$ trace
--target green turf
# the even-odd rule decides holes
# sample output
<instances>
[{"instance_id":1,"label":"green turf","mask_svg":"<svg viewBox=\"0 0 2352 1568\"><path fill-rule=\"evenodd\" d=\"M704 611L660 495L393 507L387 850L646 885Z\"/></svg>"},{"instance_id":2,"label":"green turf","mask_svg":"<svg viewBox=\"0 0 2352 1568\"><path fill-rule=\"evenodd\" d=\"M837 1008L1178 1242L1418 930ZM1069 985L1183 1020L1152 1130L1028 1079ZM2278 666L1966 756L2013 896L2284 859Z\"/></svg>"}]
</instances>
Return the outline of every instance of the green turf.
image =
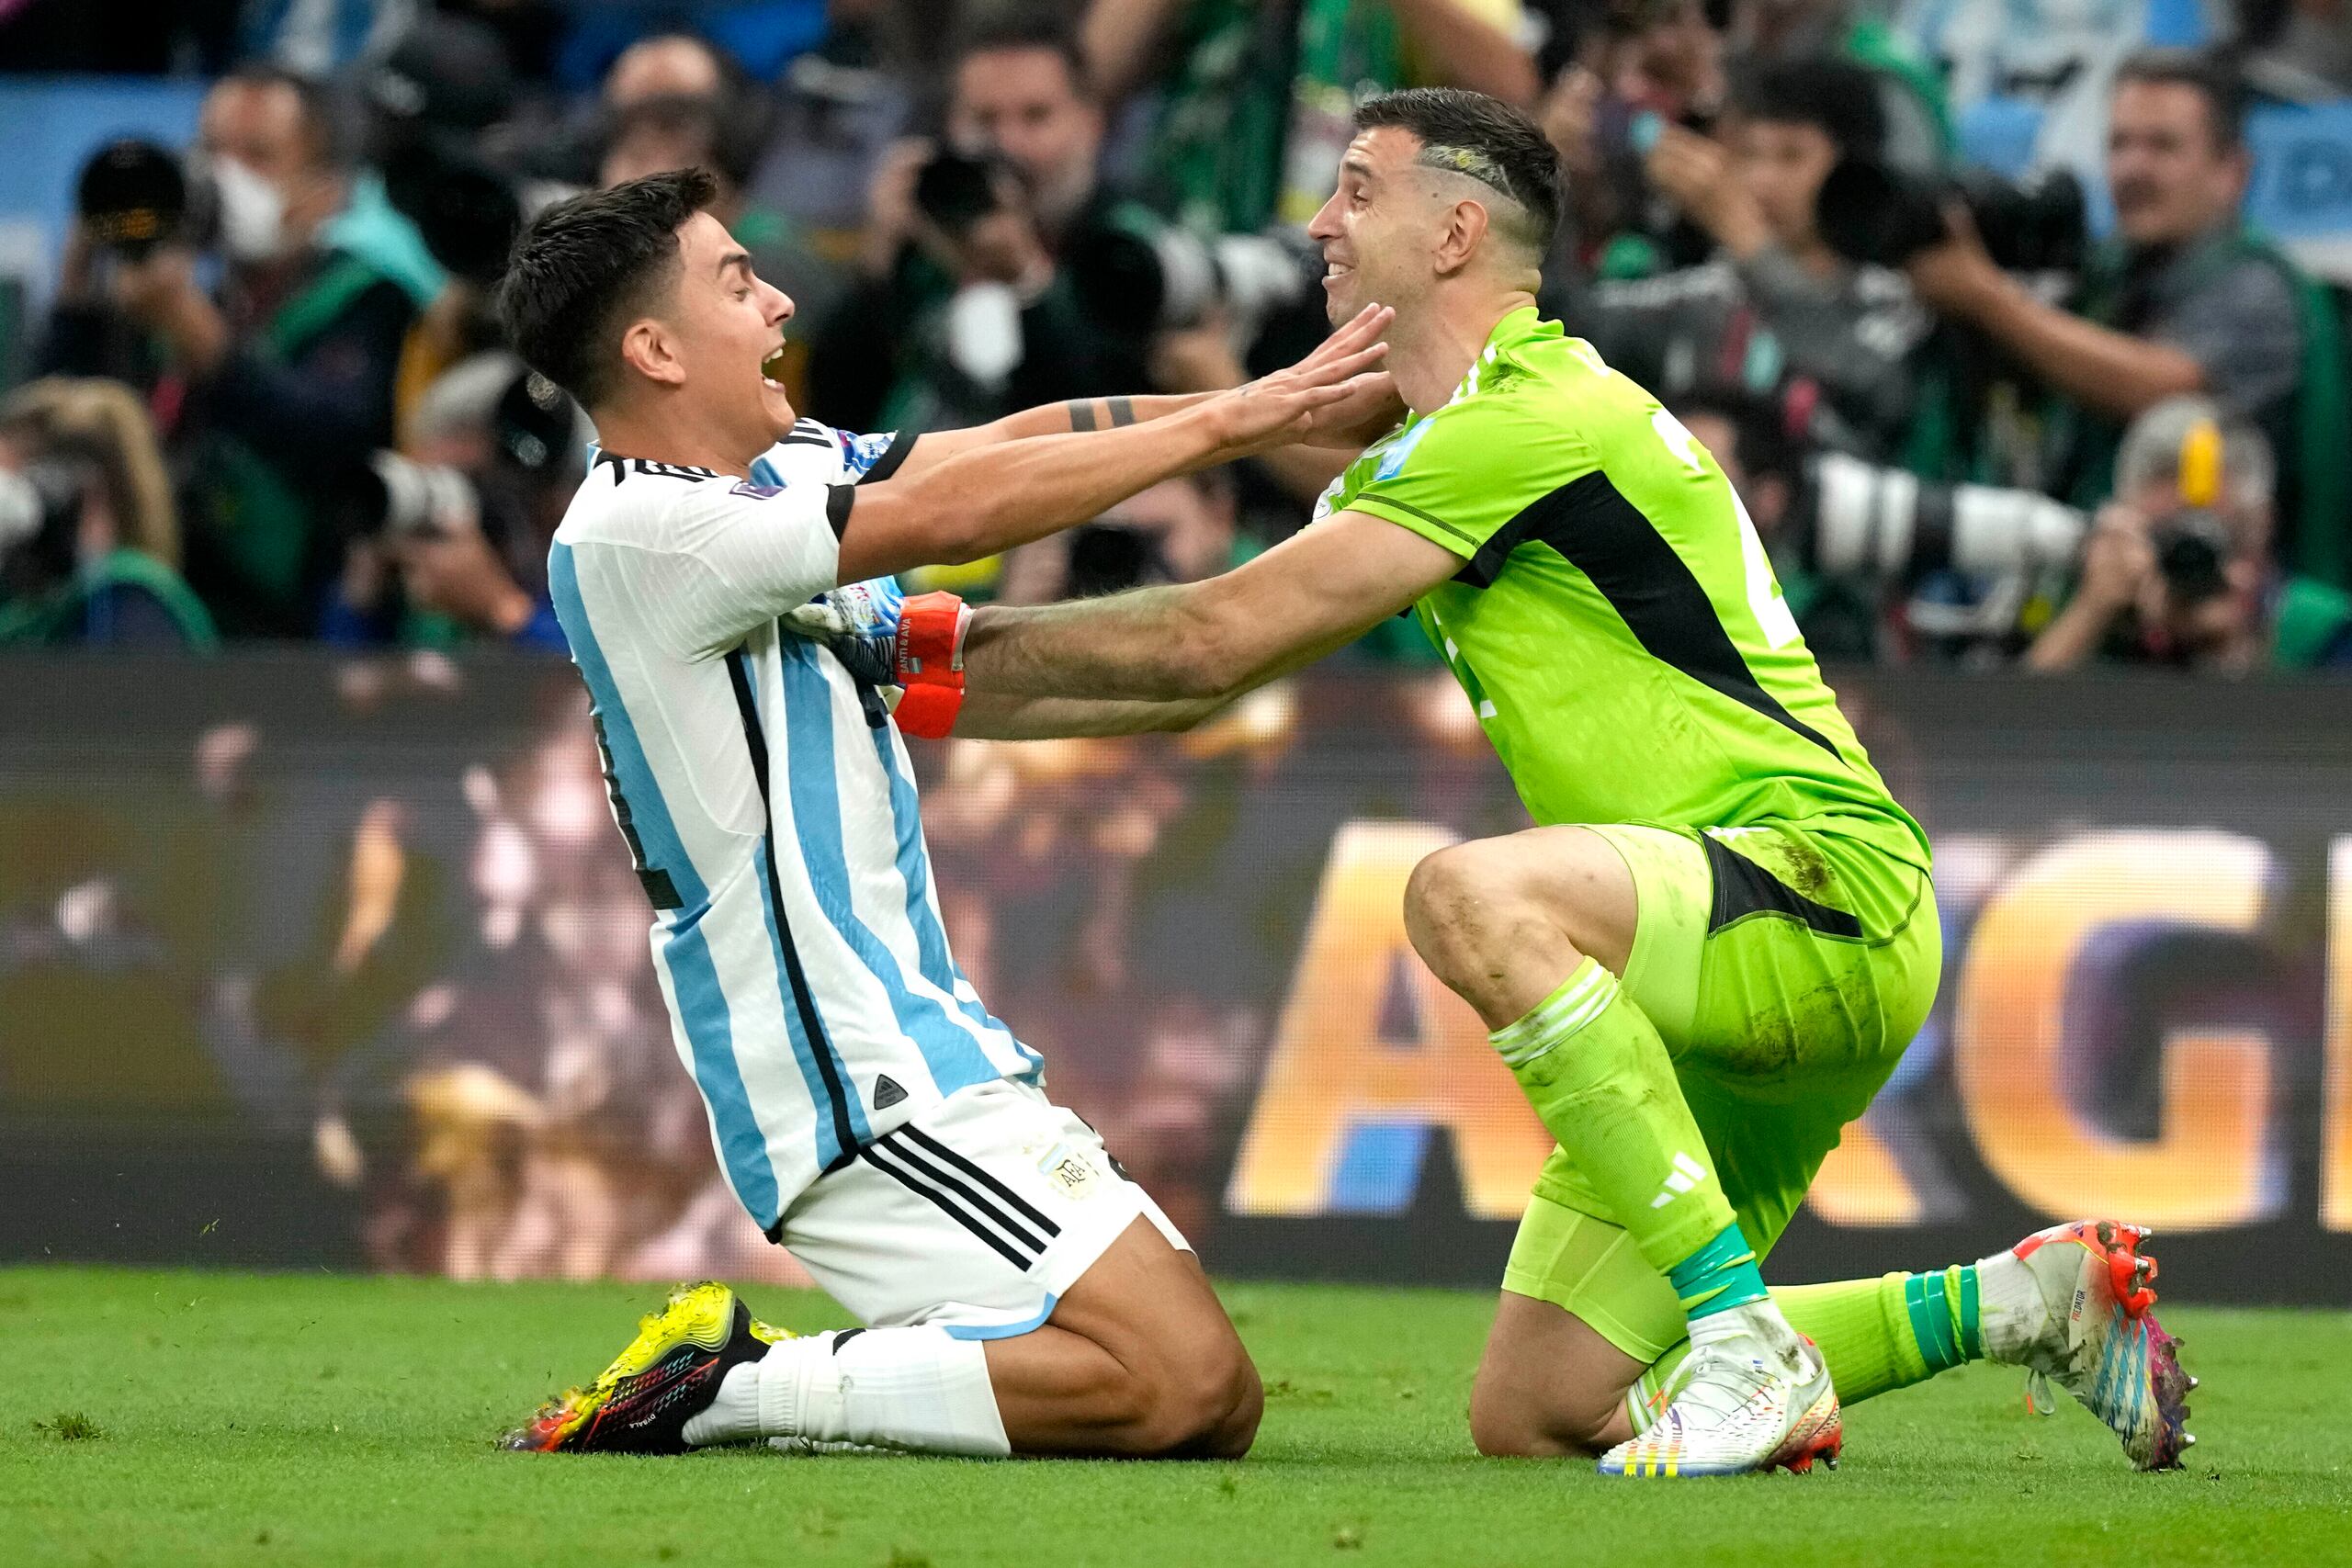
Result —
<instances>
[{"instance_id":1,"label":"green turf","mask_svg":"<svg viewBox=\"0 0 2352 1568\"><path fill-rule=\"evenodd\" d=\"M2188 1309L2166 1314L2199 1374L2196 1465L2184 1474L2134 1475L2103 1429L2071 1405L2046 1421L2025 1414L2016 1374L1972 1367L1849 1412L1848 1461L1837 1473L1668 1484L1600 1481L1581 1463L1481 1461L1466 1440L1465 1393L1492 1302L1480 1294L1237 1285L1226 1292L1271 1389L1257 1452L1241 1463L1135 1464L783 1458L759 1450L662 1460L522 1456L495 1451L491 1438L561 1383L594 1374L659 1292L642 1287L464 1286L424 1280L26 1269L0 1271L0 1562L90 1563L769 1564L1270 1564L1967 1563L1971 1565L2352 1561L2352 1317ZM842 1321L820 1300L763 1292L754 1306L801 1327Z\"/></svg>"}]
</instances>

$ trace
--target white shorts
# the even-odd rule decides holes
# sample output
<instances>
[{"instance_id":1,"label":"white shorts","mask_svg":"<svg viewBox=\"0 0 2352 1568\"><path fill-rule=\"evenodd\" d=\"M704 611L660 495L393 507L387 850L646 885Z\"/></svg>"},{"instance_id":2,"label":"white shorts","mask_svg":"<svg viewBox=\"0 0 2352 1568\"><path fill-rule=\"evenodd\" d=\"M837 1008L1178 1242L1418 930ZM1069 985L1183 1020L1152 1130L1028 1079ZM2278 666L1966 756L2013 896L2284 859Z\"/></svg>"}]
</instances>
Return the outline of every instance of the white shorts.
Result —
<instances>
[{"instance_id":1,"label":"white shorts","mask_svg":"<svg viewBox=\"0 0 2352 1568\"><path fill-rule=\"evenodd\" d=\"M1093 1129L1032 1086L1000 1079L957 1091L865 1148L854 1162L818 1180L788 1206L779 1228L783 1243L837 1303L870 1327L938 1324L957 1338L998 1338L1024 1334L1046 1323L1059 1299L1140 1214L1175 1247L1190 1246L1148 1194L1115 1168Z\"/></svg>"}]
</instances>

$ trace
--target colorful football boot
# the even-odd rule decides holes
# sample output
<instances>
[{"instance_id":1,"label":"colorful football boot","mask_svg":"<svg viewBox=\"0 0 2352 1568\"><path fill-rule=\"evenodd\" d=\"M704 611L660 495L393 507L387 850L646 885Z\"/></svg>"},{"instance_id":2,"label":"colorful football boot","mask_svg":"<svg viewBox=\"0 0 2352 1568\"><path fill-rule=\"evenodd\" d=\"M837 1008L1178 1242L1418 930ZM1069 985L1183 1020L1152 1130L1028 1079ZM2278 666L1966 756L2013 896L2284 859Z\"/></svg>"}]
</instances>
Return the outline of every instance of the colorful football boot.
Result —
<instances>
[{"instance_id":1,"label":"colorful football boot","mask_svg":"<svg viewBox=\"0 0 2352 1568\"><path fill-rule=\"evenodd\" d=\"M737 1365L761 1359L773 1344L794 1336L756 1320L730 1288L712 1281L674 1290L662 1309L640 1319L636 1337L587 1389L571 1389L542 1408L527 1425L505 1435L502 1447L524 1451L673 1454L686 1451L684 1429L690 1419L711 1405L727 1373Z\"/></svg>"},{"instance_id":2,"label":"colorful football boot","mask_svg":"<svg viewBox=\"0 0 2352 1568\"><path fill-rule=\"evenodd\" d=\"M2181 1342L2165 1332L2154 1315L2156 1261L2143 1251L2151 1231L2103 1219L2053 1226L2029 1236L2009 1250L2031 1278L2040 1303L1988 1315L1983 1327L1987 1359L2028 1369L2028 1402L2044 1415L2054 1405L2048 1385L2063 1387L2114 1431L2137 1467L2149 1471L2177 1468L2196 1438L2187 1431L2187 1396L2197 1385L2177 1359Z\"/></svg>"},{"instance_id":3,"label":"colorful football boot","mask_svg":"<svg viewBox=\"0 0 2352 1568\"><path fill-rule=\"evenodd\" d=\"M1694 1349L1658 1396L1664 1406L1637 1436L1608 1450L1597 1463L1602 1475L1645 1478L1689 1478L1727 1475L1784 1468L1800 1474L1811 1472L1816 1460L1835 1469L1842 1448L1842 1416L1826 1364L1811 1340L1802 1339L1794 1368L1759 1342L1737 1340Z\"/></svg>"}]
</instances>

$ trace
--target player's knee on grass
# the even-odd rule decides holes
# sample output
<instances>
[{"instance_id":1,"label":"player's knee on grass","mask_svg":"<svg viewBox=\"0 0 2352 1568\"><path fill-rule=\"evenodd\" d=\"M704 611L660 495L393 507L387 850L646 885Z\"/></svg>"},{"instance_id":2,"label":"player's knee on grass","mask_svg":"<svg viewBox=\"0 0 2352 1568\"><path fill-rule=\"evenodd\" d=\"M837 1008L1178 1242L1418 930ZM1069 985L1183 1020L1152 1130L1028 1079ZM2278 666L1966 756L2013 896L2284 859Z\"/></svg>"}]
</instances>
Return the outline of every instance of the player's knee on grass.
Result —
<instances>
[{"instance_id":1,"label":"player's knee on grass","mask_svg":"<svg viewBox=\"0 0 2352 1568\"><path fill-rule=\"evenodd\" d=\"M1471 1436L1479 1453L1490 1457L1596 1457L1627 1435L1622 1415L1623 1392L1596 1388L1562 1392L1556 1385L1543 1387L1482 1375L1474 1385L1470 1414Z\"/></svg>"},{"instance_id":2,"label":"player's knee on grass","mask_svg":"<svg viewBox=\"0 0 2352 1568\"><path fill-rule=\"evenodd\" d=\"M1060 1302L1053 1325L1091 1343L1095 1354L1070 1364L1087 1367L1085 1395L1069 1407L1073 1417L1093 1435L1081 1445L1130 1457L1239 1457L1251 1446L1263 1405L1259 1376L1227 1314L1190 1252L1179 1252L1140 1220Z\"/></svg>"},{"instance_id":3,"label":"player's knee on grass","mask_svg":"<svg viewBox=\"0 0 2352 1568\"><path fill-rule=\"evenodd\" d=\"M1262 1392L1255 1367L1229 1329L1224 1336L1186 1337L1192 1343L1167 1346L1116 1364L1099 1395L1105 1408L1108 1441L1114 1451L1134 1458L1239 1458L1252 1444L1262 1410Z\"/></svg>"}]
</instances>

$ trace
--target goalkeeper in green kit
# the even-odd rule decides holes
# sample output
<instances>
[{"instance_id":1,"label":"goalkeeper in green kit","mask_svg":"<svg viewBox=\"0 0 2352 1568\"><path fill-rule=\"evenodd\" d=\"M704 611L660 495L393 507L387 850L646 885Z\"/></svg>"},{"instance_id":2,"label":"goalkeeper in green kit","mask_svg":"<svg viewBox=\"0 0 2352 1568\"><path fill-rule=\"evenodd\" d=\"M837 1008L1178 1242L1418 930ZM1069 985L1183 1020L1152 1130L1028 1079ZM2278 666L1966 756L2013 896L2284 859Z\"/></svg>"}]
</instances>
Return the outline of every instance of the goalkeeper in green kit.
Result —
<instances>
[{"instance_id":1,"label":"goalkeeper in green kit","mask_svg":"<svg viewBox=\"0 0 2352 1568\"><path fill-rule=\"evenodd\" d=\"M1695 1477L1836 1460L1848 1404L1980 1357L2058 1382L2104 1419L2144 1469L2178 1463L2189 1383L2155 1318L2143 1229L2099 1219L2053 1227L1979 1262L1928 1273L1768 1291L1758 1269L1848 1122L1861 1115L1932 1007L1941 955L1927 839L1875 773L1803 641L1752 525L1716 462L1653 398L1536 311L1532 297L1561 202L1557 163L1538 128L1499 101L1456 90L1409 90L1364 103L1333 195L1308 231L1323 246L1331 320L1387 309L1388 378L1362 413L1368 444L1299 535L1218 580L1040 609L932 607L899 679L965 682L961 732L1011 737L1184 728L1243 692L1343 645L1408 605L1447 658L1537 827L1430 855L1407 888L1407 929L1431 970L1472 1005L1558 1146L1540 1175L1514 1246L1471 1404L1474 1438L1490 1454L1596 1454L1606 1474Z\"/></svg>"}]
</instances>

